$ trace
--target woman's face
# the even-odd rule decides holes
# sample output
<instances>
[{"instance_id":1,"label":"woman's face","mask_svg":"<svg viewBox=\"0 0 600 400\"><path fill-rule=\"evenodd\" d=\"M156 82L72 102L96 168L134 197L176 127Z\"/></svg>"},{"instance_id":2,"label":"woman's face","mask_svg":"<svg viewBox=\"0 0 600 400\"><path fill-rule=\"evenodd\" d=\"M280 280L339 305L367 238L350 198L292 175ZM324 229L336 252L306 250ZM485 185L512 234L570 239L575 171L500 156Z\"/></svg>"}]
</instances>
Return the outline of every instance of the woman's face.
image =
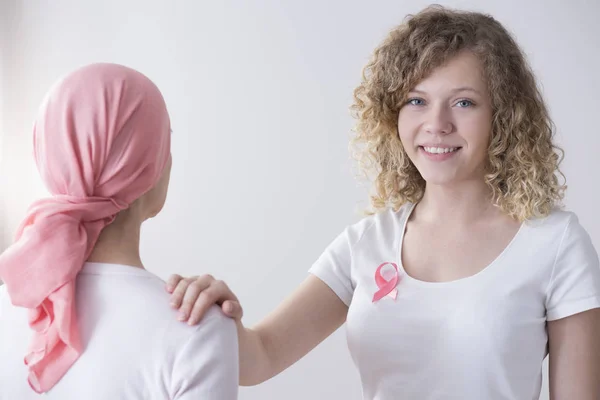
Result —
<instances>
[{"instance_id":1,"label":"woman's face","mask_svg":"<svg viewBox=\"0 0 600 400\"><path fill-rule=\"evenodd\" d=\"M399 136L405 150L427 184L442 185L451 185L467 180L484 178L485 168L492 125L492 107L480 60L472 53L465 51L452 59L446 64L434 70L432 74L415 86L409 93L409 99L399 112L398 123Z\"/></svg>"}]
</instances>

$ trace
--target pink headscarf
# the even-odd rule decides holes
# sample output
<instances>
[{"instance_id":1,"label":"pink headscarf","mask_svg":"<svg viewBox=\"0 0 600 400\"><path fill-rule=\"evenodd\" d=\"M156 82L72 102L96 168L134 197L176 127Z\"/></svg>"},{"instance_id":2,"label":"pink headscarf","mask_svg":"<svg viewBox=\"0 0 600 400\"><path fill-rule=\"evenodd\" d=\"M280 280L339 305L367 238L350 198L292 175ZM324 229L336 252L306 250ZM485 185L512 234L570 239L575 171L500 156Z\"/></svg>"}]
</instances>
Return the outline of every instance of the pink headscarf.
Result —
<instances>
[{"instance_id":1,"label":"pink headscarf","mask_svg":"<svg viewBox=\"0 0 600 400\"><path fill-rule=\"evenodd\" d=\"M148 78L134 70L114 64L94 64L77 70L58 83L46 97L34 126L34 155L40 173L53 197L34 203L18 231L15 243L0 256L0 279L4 281L13 304L30 310L29 323L34 332L30 348L25 358L29 371L29 383L37 393L46 392L60 380L82 353L75 311L75 279L92 250L102 229L112 222L118 212L127 208L137 199L156 185L170 156L170 122L164 100L158 89Z\"/></svg>"}]
</instances>

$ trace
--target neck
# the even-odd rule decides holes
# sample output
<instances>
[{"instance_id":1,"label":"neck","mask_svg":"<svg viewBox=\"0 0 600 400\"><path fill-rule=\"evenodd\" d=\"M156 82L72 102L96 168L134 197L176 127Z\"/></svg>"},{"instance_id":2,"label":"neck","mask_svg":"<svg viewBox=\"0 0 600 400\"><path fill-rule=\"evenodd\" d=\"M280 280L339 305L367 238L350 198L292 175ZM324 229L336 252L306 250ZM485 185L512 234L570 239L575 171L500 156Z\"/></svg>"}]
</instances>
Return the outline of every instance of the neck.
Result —
<instances>
[{"instance_id":1,"label":"neck","mask_svg":"<svg viewBox=\"0 0 600 400\"><path fill-rule=\"evenodd\" d=\"M139 248L141 226L141 222L133 217L131 210L127 210L118 214L114 222L103 229L94 248L87 261L101 263L119 264L137 267L144 268L140 255Z\"/></svg>"},{"instance_id":2,"label":"neck","mask_svg":"<svg viewBox=\"0 0 600 400\"><path fill-rule=\"evenodd\" d=\"M501 214L503 212L492 204L491 190L483 180L475 180L465 181L458 184L446 185L439 185L427 184L425 190L423 197L417 206L420 218L430 222L440 222L465 225L475 222L481 219Z\"/></svg>"}]
</instances>

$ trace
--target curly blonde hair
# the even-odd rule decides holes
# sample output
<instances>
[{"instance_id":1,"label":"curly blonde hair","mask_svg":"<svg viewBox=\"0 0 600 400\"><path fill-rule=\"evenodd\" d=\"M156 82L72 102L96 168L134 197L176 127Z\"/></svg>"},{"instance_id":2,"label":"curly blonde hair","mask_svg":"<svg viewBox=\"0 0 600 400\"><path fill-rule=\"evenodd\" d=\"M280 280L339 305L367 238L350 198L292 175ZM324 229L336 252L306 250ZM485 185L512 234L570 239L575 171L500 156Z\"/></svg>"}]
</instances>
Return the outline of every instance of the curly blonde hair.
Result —
<instances>
[{"instance_id":1,"label":"curly blonde hair","mask_svg":"<svg viewBox=\"0 0 600 400\"><path fill-rule=\"evenodd\" d=\"M406 102L409 90L434 70L462 51L470 51L477 55L483 65L493 108L492 132L488 150L489 155L485 180L491 189L494 203L510 216L520 221L548 215L554 207L559 206L564 195L564 175L558 170L564 152L553 143L554 128L533 73L517 43L500 23L490 16L475 12L456 11L439 6L431 6L412 16L393 30L376 50L363 72L361 84L354 91L353 115L358 119L352 144L361 170L374 179L374 193L371 197L371 205L377 211L391 207L396 210L408 202L416 203L422 198L425 188L425 181L407 155L399 138L397 122L400 109Z\"/></svg>"}]
</instances>

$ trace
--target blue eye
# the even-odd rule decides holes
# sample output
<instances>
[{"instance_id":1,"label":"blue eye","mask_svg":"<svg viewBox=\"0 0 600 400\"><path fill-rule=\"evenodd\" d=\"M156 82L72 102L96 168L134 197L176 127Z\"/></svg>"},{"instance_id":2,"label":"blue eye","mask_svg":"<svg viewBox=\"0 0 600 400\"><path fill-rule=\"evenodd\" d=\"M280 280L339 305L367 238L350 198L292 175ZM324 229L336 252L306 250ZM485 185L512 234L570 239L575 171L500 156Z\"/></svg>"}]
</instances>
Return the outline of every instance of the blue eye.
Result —
<instances>
[{"instance_id":1,"label":"blue eye","mask_svg":"<svg viewBox=\"0 0 600 400\"><path fill-rule=\"evenodd\" d=\"M473 102L469 100L461 100L455 104L458 105L456 106L463 108L469 107L473 106Z\"/></svg>"},{"instance_id":2,"label":"blue eye","mask_svg":"<svg viewBox=\"0 0 600 400\"><path fill-rule=\"evenodd\" d=\"M407 101L407 105L408 104L416 106L420 106L424 104L424 100L419 98L412 98Z\"/></svg>"}]
</instances>

